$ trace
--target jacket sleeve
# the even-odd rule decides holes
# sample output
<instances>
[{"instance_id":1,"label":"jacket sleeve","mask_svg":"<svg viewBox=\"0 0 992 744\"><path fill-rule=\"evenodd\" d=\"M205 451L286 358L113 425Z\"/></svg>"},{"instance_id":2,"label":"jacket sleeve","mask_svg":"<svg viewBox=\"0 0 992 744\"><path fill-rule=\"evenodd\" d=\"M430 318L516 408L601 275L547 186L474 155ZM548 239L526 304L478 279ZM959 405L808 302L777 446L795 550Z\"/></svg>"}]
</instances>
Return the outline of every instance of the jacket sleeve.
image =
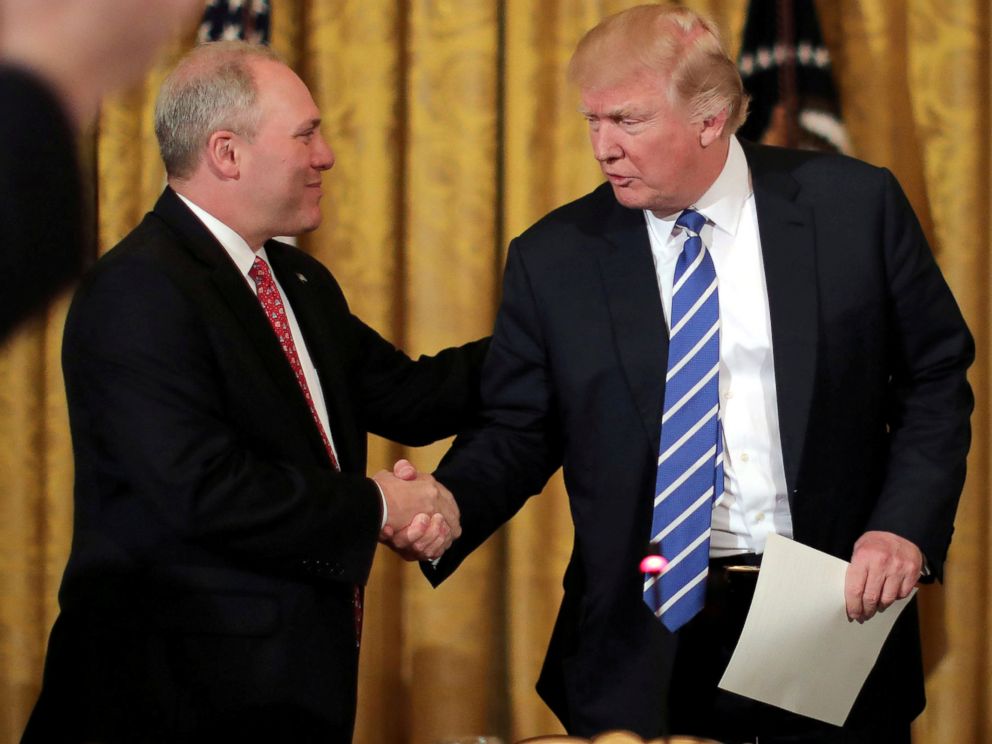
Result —
<instances>
[{"instance_id":1,"label":"jacket sleeve","mask_svg":"<svg viewBox=\"0 0 992 744\"><path fill-rule=\"evenodd\" d=\"M930 250L917 219L895 178L886 171L884 198L884 253L889 290L890 338L888 352L891 372L888 400L889 447L884 487L866 529L894 531L921 547L934 577L941 578L953 527L953 521L965 479L966 459L970 443L970 416L975 402L965 372L974 359L974 341Z\"/></svg>"},{"instance_id":2,"label":"jacket sleeve","mask_svg":"<svg viewBox=\"0 0 992 744\"><path fill-rule=\"evenodd\" d=\"M354 374L353 384L363 416L365 428L372 433L409 446L421 446L458 433L479 422L481 369L489 344L489 338L481 339L412 360L356 317L351 315L352 332L361 362Z\"/></svg>"},{"instance_id":3,"label":"jacket sleeve","mask_svg":"<svg viewBox=\"0 0 992 744\"><path fill-rule=\"evenodd\" d=\"M519 510L530 496L538 493L561 463L562 451L556 404L541 326L540 313L518 242L514 241L509 250L501 304L490 349L482 372L483 424L457 438L435 474L438 480L451 490L460 508L463 533L435 566L424 565L425 576L436 585L453 572L462 560Z\"/></svg>"}]
</instances>

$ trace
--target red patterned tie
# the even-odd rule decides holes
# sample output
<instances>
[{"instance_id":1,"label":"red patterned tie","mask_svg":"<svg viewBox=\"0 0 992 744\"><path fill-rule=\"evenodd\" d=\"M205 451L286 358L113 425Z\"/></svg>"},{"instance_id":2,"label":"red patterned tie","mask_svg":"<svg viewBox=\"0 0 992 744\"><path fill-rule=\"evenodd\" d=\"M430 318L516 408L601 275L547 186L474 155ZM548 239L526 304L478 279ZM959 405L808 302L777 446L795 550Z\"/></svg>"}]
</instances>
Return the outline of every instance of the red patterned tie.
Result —
<instances>
[{"instance_id":1,"label":"red patterned tie","mask_svg":"<svg viewBox=\"0 0 992 744\"><path fill-rule=\"evenodd\" d=\"M256 257L248 275L256 285L258 298L269 322L277 337L309 407L312 417L321 437L332 465L336 471L341 471L328 436L320 420L302 368L281 297L268 265L262 258ZM354 589L354 601L356 640L360 645L363 611L363 587L356 585Z\"/></svg>"},{"instance_id":2,"label":"red patterned tie","mask_svg":"<svg viewBox=\"0 0 992 744\"><path fill-rule=\"evenodd\" d=\"M282 300L268 265L263 259L256 257L253 265L247 274L256 284L258 297L266 316L276 335L304 396L334 469L340 470L338 463L327 434L320 420L300 362Z\"/></svg>"}]
</instances>

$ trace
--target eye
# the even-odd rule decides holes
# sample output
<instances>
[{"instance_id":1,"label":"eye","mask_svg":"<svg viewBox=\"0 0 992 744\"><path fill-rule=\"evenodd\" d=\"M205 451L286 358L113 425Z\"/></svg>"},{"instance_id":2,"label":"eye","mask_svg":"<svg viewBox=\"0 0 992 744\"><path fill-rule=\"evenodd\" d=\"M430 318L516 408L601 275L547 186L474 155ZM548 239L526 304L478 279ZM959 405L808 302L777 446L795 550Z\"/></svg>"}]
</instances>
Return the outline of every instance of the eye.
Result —
<instances>
[{"instance_id":1,"label":"eye","mask_svg":"<svg viewBox=\"0 0 992 744\"><path fill-rule=\"evenodd\" d=\"M636 117L628 115L620 115L613 117L613 121L616 125L626 129L632 128L638 126L642 120Z\"/></svg>"}]
</instances>

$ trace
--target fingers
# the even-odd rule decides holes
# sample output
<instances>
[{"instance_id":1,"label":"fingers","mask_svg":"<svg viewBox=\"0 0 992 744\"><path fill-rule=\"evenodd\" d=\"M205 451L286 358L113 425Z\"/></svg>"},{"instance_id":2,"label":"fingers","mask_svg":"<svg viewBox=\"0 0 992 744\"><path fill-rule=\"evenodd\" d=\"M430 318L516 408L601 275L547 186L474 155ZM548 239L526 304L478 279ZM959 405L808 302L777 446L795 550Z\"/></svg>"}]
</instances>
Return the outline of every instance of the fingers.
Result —
<instances>
[{"instance_id":1,"label":"fingers","mask_svg":"<svg viewBox=\"0 0 992 744\"><path fill-rule=\"evenodd\" d=\"M856 543L845 581L845 603L849 619L863 622L889 607L892 603L909 595L919 578L923 560L922 554L918 547L908 540L892 533L881 531L868 531Z\"/></svg>"},{"instance_id":2,"label":"fingers","mask_svg":"<svg viewBox=\"0 0 992 744\"><path fill-rule=\"evenodd\" d=\"M380 532L380 539L407 560L432 560L440 556L461 535L460 512L453 495L430 474L418 473L415 467L407 460L398 460L391 471L380 471L372 477L380 487L387 504L387 523Z\"/></svg>"},{"instance_id":3,"label":"fingers","mask_svg":"<svg viewBox=\"0 0 992 744\"><path fill-rule=\"evenodd\" d=\"M387 526L395 531L405 529L413 520L416 515L423 513L430 515L436 512L437 489L435 485L419 478L411 481L399 479L393 472L382 470L374 475L373 479L379 487L386 502Z\"/></svg>"},{"instance_id":4,"label":"fingers","mask_svg":"<svg viewBox=\"0 0 992 744\"><path fill-rule=\"evenodd\" d=\"M393 465L393 474L402 480L411 481L416 479L418 474L416 469L407 459L400 459Z\"/></svg>"},{"instance_id":5,"label":"fingers","mask_svg":"<svg viewBox=\"0 0 992 744\"><path fill-rule=\"evenodd\" d=\"M392 532L391 539L387 540L392 547L399 551L410 549L418 540L421 540L428 531L430 525L431 519L429 515L421 513L415 516L406 528L398 530L389 530Z\"/></svg>"},{"instance_id":6,"label":"fingers","mask_svg":"<svg viewBox=\"0 0 992 744\"><path fill-rule=\"evenodd\" d=\"M440 557L451 543L451 530L441 514L435 514L430 521L430 527L419 540L415 542L414 548L420 560L433 560Z\"/></svg>"},{"instance_id":7,"label":"fingers","mask_svg":"<svg viewBox=\"0 0 992 744\"><path fill-rule=\"evenodd\" d=\"M912 591L917 585L919 582L919 576L907 576L902 583L899 590L898 599L902 599L910 595Z\"/></svg>"},{"instance_id":8,"label":"fingers","mask_svg":"<svg viewBox=\"0 0 992 744\"><path fill-rule=\"evenodd\" d=\"M392 540L387 541L388 545L406 560L433 560L439 558L452 542L451 531L441 514L435 514L432 518L425 514L418 514L408 527L403 530L398 531Z\"/></svg>"},{"instance_id":9,"label":"fingers","mask_svg":"<svg viewBox=\"0 0 992 744\"><path fill-rule=\"evenodd\" d=\"M847 570L845 580L845 596L846 610L849 620L859 619L863 617L864 611L862 599L867 579L867 571L864 566L853 559Z\"/></svg>"},{"instance_id":10,"label":"fingers","mask_svg":"<svg viewBox=\"0 0 992 744\"><path fill-rule=\"evenodd\" d=\"M429 474L417 473L411 464L399 461L394 469L406 475L416 474L412 480L402 479L393 472L381 470L372 477L379 486L386 501L387 525L394 530L405 529L416 515L422 513L432 516L436 513L441 513L456 537L460 534L459 511L452 494Z\"/></svg>"},{"instance_id":11,"label":"fingers","mask_svg":"<svg viewBox=\"0 0 992 744\"><path fill-rule=\"evenodd\" d=\"M453 496L449 490L441 484L437 482L439 488L438 511L443 516L446 523L451 528L453 539L457 539L461 535L460 518L460 512Z\"/></svg>"},{"instance_id":12,"label":"fingers","mask_svg":"<svg viewBox=\"0 0 992 744\"><path fill-rule=\"evenodd\" d=\"M905 595L901 593L901 587L905 578L891 575L886 577L882 587L877 607L877 611L882 612L894 603L898 599Z\"/></svg>"},{"instance_id":13,"label":"fingers","mask_svg":"<svg viewBox=\"0 0 992 744\"><path fill-rule=\"evenodd\" d=\"M881 597L882 587L886 577L881 571L869 569L865 583L865 587L862 596L862 620L870 619L876 612L879 608L879 602Z\"/></svg>"}]
</instances>

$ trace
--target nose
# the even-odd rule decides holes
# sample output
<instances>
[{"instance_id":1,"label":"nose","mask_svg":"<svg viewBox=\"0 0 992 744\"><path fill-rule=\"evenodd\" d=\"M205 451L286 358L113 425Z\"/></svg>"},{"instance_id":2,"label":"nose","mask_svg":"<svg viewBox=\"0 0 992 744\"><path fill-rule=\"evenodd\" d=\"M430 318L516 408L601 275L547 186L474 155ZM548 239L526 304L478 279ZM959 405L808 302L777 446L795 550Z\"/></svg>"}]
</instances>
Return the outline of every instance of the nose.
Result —
<instances>
[{"instance_id":1,"label":"nose","mask_svg":"<svg viewBox=\"0 0 992 744\"><path fill-rule=\"evenodd\" d=\"M594 129L590 130L590 137L595 159L602 164L610 163L622 157L623 151L615 136L614 128L608 123L602 123Z\"/></svg>"},{"instance_id":2,"label":"nose","mask_svg":"<svg viewBox=\"0 0 992 744\"><path fill-rule=\"evenodd\" d=\"M314 145L312 152L312 167L318 170L322 171L331 169L335 162L335 156L333 151L322 135L318 133Z\"/></svg>"}]
</instances>

